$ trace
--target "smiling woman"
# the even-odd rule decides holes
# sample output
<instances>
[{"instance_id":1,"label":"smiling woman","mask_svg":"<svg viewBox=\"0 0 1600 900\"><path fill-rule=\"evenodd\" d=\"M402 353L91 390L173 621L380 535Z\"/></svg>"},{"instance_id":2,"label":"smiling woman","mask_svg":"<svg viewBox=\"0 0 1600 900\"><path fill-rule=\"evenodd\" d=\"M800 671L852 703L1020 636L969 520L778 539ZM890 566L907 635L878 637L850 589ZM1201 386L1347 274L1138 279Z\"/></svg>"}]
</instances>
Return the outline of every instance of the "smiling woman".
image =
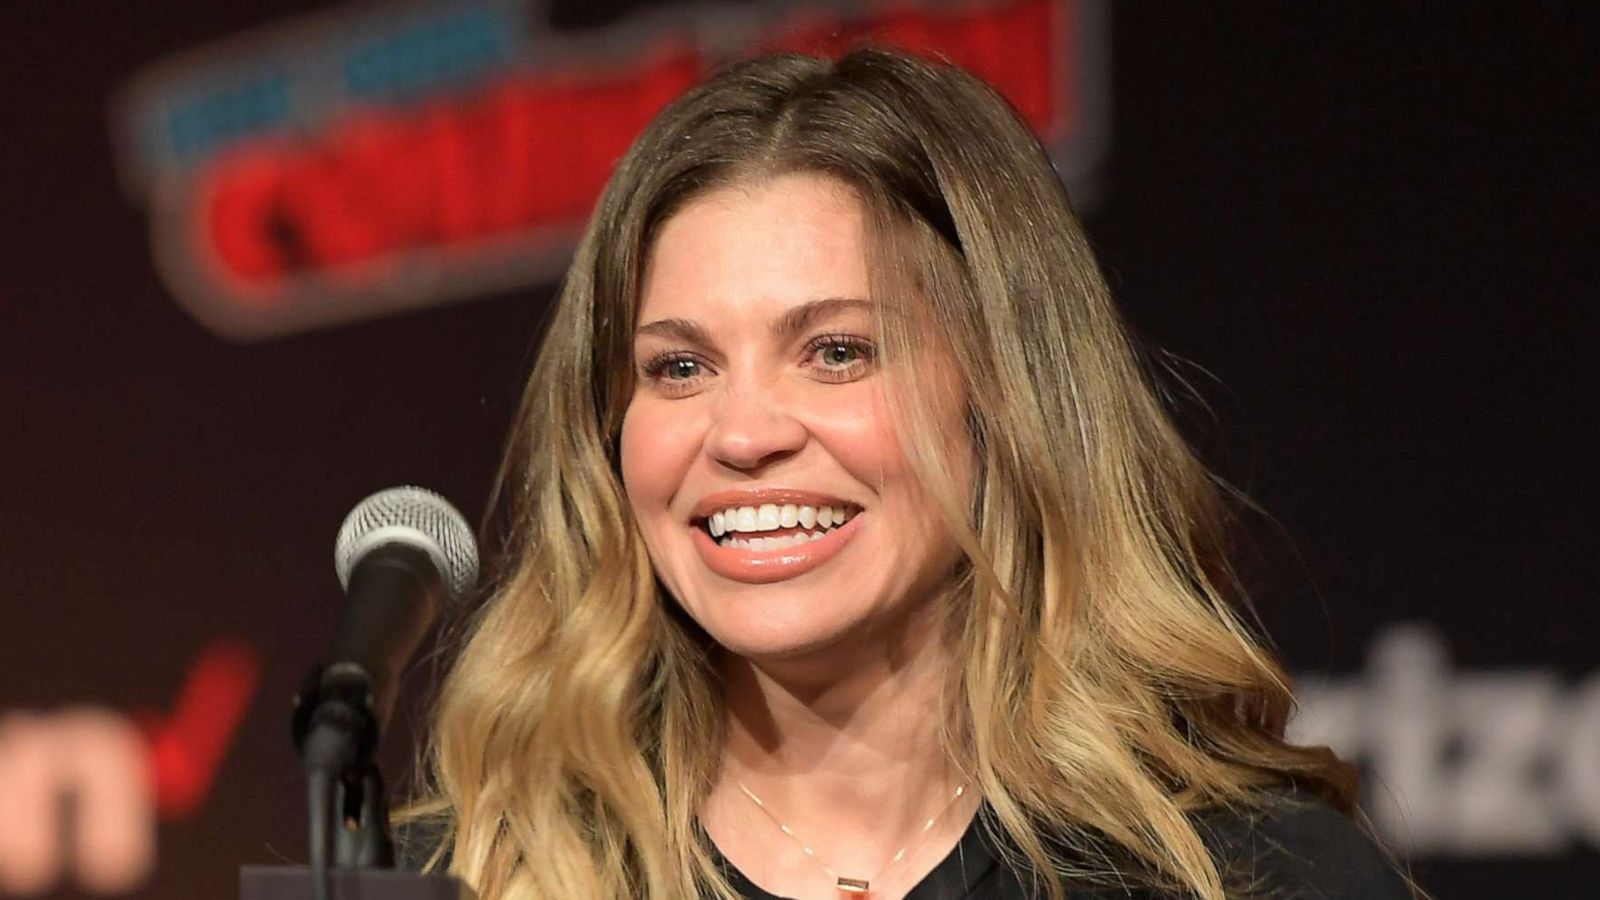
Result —
<instances>
[{"instance_id":1,"label":"smiling woman","mask_svg":"<svg viewBox=\"0 0 1600 900\"><path fill-rule=\"evenodd\" d=\"M868 258L864 207L844 182L810 173L790 173L712 191L681 208L659 231L646 263L635 346L640 369L622 428L621 459L625 489L653 564L671 595L720 648L745 661L805 658L813 667L824 658L835 678L865 660L859 645L864 632L899 633L949 579L960 553L904 461L876 359ZM964 435L963 409L953 401L936 411L942 433ZM664 337L660 323L691 323L693 331ZM722 509L721 541L705 520Z\"/></svg>"},{"instance_id":2,"label":"smiling woman","mask_svg":"<svg viewBox=\"0 0 1600 900\"><path fill-rule=\"evenodd\" d=\"M1354 772L1324 748L1293 747L1282 736L1291 698L1282 670L1237 615L1219 489L1170 424L1126 336L1065 196L1040 149L999 96L962 71L887 51L857 51L836 62L789 54L730 67L670 106L644 132L614 172L570 272L530 381L497 492L510 524L501 573L443 688L432 738L432 785L411 838L488 898L835 898L842 892L889 898L1053 898L1098 890L1114 896L1406 896L1405 884L1352 824Z\"/></svg>"}]
</instances>

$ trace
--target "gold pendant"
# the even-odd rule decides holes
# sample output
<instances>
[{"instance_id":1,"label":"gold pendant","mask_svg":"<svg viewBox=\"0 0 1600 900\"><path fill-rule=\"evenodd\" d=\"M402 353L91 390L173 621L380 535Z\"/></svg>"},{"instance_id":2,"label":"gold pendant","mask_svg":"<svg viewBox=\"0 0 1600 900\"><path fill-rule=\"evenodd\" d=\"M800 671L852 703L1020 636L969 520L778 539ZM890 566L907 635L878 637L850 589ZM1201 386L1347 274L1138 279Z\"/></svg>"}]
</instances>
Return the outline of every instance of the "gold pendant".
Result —
<instances>
[{"instance_id":1,"label":"gold pendant","mask_svg":"<svg viewBox=\"0 0 1600 900\"><path fill-rule=\"evenodd\" d=\"M868 893L869 881L865 879L859 879L843 877L837 878L837 887L839 891L852 894L864 894Z\"/></svg>"}]
</instances>

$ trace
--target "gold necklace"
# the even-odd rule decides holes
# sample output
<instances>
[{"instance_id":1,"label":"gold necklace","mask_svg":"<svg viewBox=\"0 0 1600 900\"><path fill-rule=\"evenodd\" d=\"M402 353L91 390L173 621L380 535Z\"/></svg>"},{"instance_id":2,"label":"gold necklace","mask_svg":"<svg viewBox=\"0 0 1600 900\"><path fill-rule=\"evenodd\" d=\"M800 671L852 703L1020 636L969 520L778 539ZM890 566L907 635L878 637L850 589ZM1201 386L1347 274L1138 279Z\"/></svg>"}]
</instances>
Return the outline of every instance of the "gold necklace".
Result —
<instances>
[{"instance_id":1,"label":"gold necklace","mask_svg":"<svg viewBox=\"0 0 1600 900\"><path fill-rule=\"evenodd\" d=\"M855 878L841 876L816 855L812 847L805 842L788 826L779 820L768 808L762 799L742 783L738 781L738 787L782 832L796 842L806 856L816 862L835 882L838 890L845 893L863 895L868 893L871 880L879 879L893 867L904 859L909 850L917 846L937 822L963 795L966 789L966 783L958 786L951 797L938 812L927 820L918 833L870 878Z\"/></svg>"}]
</instances>

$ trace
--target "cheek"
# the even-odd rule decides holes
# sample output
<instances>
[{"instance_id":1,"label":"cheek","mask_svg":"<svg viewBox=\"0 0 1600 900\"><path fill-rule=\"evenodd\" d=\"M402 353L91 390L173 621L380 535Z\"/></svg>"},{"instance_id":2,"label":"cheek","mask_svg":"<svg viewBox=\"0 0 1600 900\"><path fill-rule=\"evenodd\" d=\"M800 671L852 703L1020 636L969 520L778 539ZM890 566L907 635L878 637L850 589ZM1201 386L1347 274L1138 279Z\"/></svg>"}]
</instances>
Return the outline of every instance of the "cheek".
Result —
<instances>
[{"instance_id":1,"label":"cheek","mask_svg":"<svg viewBox=\"0 0 1600 900\"><path fill-rule=\"evenodd\" d=\"M835 397L812 417L809 429L837 463L857 480L881 493L906 473L908 464L901 450L885 398L880 390L874 388Z\"/></svg>"},{"instance_id":2,"label":"cheek","mask_svg":"<svg viewBox=\"0 0 1600 900\"><path fill-rule=\"evenodd\" d=\"M920 483L905 452L887 400L879 389L834 407L815 424L818 435L836 461L857 480L873 489L889 513L908 517L906 521L920 523L928 529L924 537L930 541L942 540L943 529L935 502ZM933 465L948 476L956 493L970 501L974 471L973 446L964 413L963 401L957 396L930 390L922 400L936 404L926 422L934 433L929 437L943 445L927 448Z\"/></svg>"},{"instance_id":3,"label":"cheek","mask_svg":"<svg viewBox=\"0 0 1600 900\"><path fill-rule=\"evenodd\" d=\"M681 424L649 402L634 402L624 416L620 445L622 474L625 490L636 517L643 523L648 523L651 515L664 509L672 497L687 462L683 457L692 457L692 451L684 451L685 437L681 433Z\"/></svg>"}]
</instances>

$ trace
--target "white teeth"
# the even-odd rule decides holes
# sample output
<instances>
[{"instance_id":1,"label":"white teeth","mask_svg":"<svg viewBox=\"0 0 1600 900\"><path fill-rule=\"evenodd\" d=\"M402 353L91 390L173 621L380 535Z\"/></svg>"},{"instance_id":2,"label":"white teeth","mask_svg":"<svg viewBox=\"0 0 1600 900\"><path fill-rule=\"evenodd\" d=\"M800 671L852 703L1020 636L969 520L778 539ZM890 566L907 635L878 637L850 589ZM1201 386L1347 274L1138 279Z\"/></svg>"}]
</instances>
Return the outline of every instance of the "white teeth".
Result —
<instances>
[{"instance_id":1,"label":"white teeth","mask_svg":"<svg viewBox=\"0 0 1600 900\"><path fill-rule=\"evenodd\" d=\"M712 513L704 524L713 537L720 537L731 532L756 533L799 526L808 530L818 526L823 529L844 524L858 511L848 505L816 507L798 504L763 504L759 506L732 507Z\"/></svg>"},{"instance_id":2,"label":"white teeth","mask_svg":"<svg viewBox=\"0 0 1600 900\"><path fill-rule=\"evenodd\" d=\"M780 525L780 518L778 506L774 504L765 504L759 507L757 514L757 529L763 531L776 530Z\"/></svg>"},{"instance_id":3,"label":"white teeth","mask_svg":"<svg viewBox=\"0 0 1600 900\"><path fill-rule=\"evenodd\" d=\"M824 536L821 532L811 533L800 532L795 534L779 537L756 537L748 539L732 538L724 542L722 546L759 551L768 551L789 548L819 539Z\"/></svg>"}]
</instances>

